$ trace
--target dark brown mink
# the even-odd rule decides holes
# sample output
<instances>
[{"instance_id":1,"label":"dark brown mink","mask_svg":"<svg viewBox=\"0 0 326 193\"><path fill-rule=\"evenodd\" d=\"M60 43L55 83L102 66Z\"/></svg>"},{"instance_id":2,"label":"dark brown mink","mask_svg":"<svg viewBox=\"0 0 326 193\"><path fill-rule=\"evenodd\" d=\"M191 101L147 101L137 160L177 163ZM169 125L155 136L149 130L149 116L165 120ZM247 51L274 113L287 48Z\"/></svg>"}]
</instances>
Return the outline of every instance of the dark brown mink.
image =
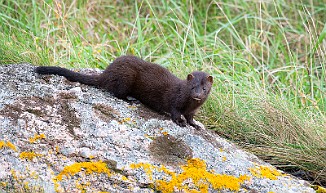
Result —
<instances>
[{"instance_id":1,"label":"dark brown mink","mask_svg":"<svg viewBox=\"0 0 326 193\"><path fill-rule=\"evenodd\" d=\"M108 91L118 98L122 99L126 99L127 95L135 98L150 108L160 113L169 113L173 121L180 126L184 127L187 123L199 130L199 125L195 124L193 117L198 109L206 100L210 92L213 81L213 77L204 72L199 71L195 71L188 75L186 80L182 80L176 77L165 68L153 63L147 62L135 56L122 56L113 61L101 74L95 75L87 75L75 72L64 68L47 66L41 67L37 67L35 71L39 74L54 74L66 77L69 81L78 82L104 89Z\"/></svg>"}]
</instances>

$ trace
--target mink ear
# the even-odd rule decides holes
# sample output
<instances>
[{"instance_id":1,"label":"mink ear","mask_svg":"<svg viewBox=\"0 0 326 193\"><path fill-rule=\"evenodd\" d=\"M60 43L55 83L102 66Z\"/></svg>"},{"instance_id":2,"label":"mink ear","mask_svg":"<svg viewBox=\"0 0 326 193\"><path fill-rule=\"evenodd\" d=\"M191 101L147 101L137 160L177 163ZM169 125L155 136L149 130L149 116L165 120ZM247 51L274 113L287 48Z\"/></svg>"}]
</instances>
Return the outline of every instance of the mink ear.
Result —
<instances>
[{"instance_id":1,"label":"mink ear","mask_svg":"<svg viewBox=\"0 0 326 193\"><path fill-rule=\"evenodd\" d=\"M208 81L212 83L213 83L213 77L209 75L207 78Z\"/></svg>"},{"instance_id":2,"label":"mink ear","mask_svg":"<svg viewBox=\"0 0 326 193\"><path fill-rule=\"evenodd\" d=\"M188 74L187 79L189 81L193 79L194 77L194 75L192 74Z\"/></svg>"}]
</instances>

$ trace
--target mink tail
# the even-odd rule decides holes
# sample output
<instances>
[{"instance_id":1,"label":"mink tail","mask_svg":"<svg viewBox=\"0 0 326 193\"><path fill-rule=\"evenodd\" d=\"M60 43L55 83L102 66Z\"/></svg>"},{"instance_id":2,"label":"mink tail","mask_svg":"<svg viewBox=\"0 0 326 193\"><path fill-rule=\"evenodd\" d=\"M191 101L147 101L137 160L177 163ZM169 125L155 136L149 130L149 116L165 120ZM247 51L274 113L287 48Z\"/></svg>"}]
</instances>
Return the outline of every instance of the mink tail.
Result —
<instances>
[{"instance_id":1,"label":"mink tail","mask_svg":"<svg viewBox=\"0 0 326 193\"><path fill-rule=\"evenodd\" d=\"M65 68L48 66L40 66L35 69L35 71L36 73L46 75L52 74L57 75L63 76L66 78L70 81L75 82L79 82L83 84L95 86L98 86L98 75L87 75L79 73L69 70Z\"/></svg>"}]
</instances>

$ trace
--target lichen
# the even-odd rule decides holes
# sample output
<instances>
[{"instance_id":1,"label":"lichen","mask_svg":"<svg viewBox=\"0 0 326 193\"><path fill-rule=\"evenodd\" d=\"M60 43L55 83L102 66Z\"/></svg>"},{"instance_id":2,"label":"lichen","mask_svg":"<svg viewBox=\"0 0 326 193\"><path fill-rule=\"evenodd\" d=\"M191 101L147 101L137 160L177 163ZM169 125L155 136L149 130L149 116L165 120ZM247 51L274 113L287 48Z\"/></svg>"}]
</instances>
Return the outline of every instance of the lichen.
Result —
<instances>
[{"instance_id":1,"label":"lichen","mask_svg":"<svg viewBox=\"0 0 326 193\"><path fill-rule=\"evenodd\" d=\"M317 192L315 193L326 193L326 188L324 188L320 186L316 185L312 185L311 187Z\"/></svg>"},{"instance_id":2,"label":"lichen","mask_svg":"<svg viewBox=\"0 0 326 193\"><path fill-rule=\"evenodd\" d=\"M155 189L164 193L168 193L177 191L181 190L185 192L208 192L209 187L218 190L227 189L233 191L237 191L240 189L240 185L246 180L250 180L250 177L246 175L242 175L239 177L223 174L217 174L212 171L207 171L206 167L206 163L200 159L197 158L188 160L187 164L181 166L182 172L180 173L176 173L169 170L163 166L159 167L146 163L131 164L130 167L134 169L141 168L145 170L146 174L152 177L153 170L163 172L169 176L169 180L156 180L154 183Z\"/></svg>"},{"instance_id":3,"label":"lichen","mask_svg":"<svg viewBox=\"0 0 326 193\"><path fill-rule=\"evenodd\" d=\"M252 175L259 178L267 178L272 180L276 180L278 176L279 176L283 175L277 170L268 166L264 166L260 165L261 166L256 166L253 168L251 168L249 169Z\"/></svg>"},{"instance_id":4,"label":"lichen","mask_svg":"<svg viewBox=\"0 0 326 193\"><path fill-rule=\"evenodd\" d=\"M5 188L7 190L15 190L9 192L44 192L44 188L42 186L33 184L30 184L31 179L36 179L38 175L35 171L31 171L27 168L25 168L25 170L20 172L20 171L11 170L12 181L10 183L6 183L8 182L2 184Z\"/></svg>"},{"instance_id":5,"label":"lichen","mask_svg":"<svg viewBox=\"0 0 326 193\"><path fill-rule=\"evenodd\" d=\"M107 164L101 161L97 161L99 162L84 162L74 163L70 165L64 167L64 168L57 176L53 178L54 185L57 192L60 192L61 189L60 188L59 181L61 181L65 179L62 177L70 178L78 173L83 171L87 175L89 175L95 173L101 173L105 174L109 177L111 176L111 172L107 166ZM80 186L76 187L78 188L82 187ZM86 185L82 186L85 187L85 186Z\"/></svg>"},{"instance_id":6,"label":"lichen","mask_svg":"<svg viewBox=\"0 0 326 193\"><path fill-rule=\"evenodd\" d=\"M152 175L153 169L156 167L149 163L136 163L138 164L133 163L129 165L131 166L130 167L133 169L143 168L143 169L145 172L148 178L151 180L153 179Z\"/></svg>"},{"instance_id":7,"label":"lichen","mask_svg":"<svg viewBox=\"0 0 326 193\"><path fill-rule=\"evenodd\" d=\"M10 141L4 142L6 141L0 141L0 149L3 148L7 147L17 152L17 149L15 145L13 145Z\"/></svg>"},{"instance_id":8,"label":"lichen","mask_svg":"<svg viewBox=\"0 0 326 193\"><path fill-rule=\"evenodd\" d=\"M64 176L67 177L73 176L78 173L84 170L86 174L99 173L104 173L108 175L109 176L111 175L110 171L107 167L106 163L102 162L103 161L100 161L96 162L83 162L75 163L71 165L64 167L64 169L57 175L55 179L61 182Z\"/></svg>"},{"instance_id":9,"label":"lichen","mask_svg":"<svg viewBox=\"0 0 326 193\"><path fill-rule=\"evenodd\" d=\"M35 157L39 157L44 155L40 154L30 151L32 152L21 152L19 156L20 159L26 159L31 160Z\"/></svg>"},{"instance_id":10,"label":"lichen","mask_svg":"<svg viewBox=\"0 0 326 193\"><path fill-rule=\"evenodd\" d=\"M34 143L38 140L42 139L46 139L45 133L44 135L43 133L39 135L35 134L34 137L29 138L29 142L32 143Z\"/></svg>"},{"instance_id":11,"label":"lichen","mask_svg":"<svg viewBox=\"0 0 326 193\"><path fill-rule=\"evenodd\" d=\"M118 122L121 124L130 123L128 124L133 124L136 122L129 117L126 117L122 119Z\"/></svg>"}]
</instances>

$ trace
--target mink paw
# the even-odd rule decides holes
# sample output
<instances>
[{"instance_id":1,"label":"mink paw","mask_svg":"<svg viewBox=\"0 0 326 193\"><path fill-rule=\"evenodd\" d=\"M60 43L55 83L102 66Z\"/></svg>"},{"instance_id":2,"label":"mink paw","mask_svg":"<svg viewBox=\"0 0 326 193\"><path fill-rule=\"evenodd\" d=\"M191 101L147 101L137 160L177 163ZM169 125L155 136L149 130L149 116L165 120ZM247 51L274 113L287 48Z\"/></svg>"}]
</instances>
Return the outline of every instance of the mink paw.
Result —
<instances>
[{"instance_id":1,"label":"mink paw","mask_svg":"<svg viewBox=\"0 0 326 193\"><path fill-rule=\"evenodd\" d=\"M195 128L195 129L200 130L202 128L200 126L194 123L191 123L193 124L189 124Z\"/></svg>"},{"instance_id":2,"label":"mink paw","mask_svg":"<svg viewBox=\"0 0 326 193\"><path fill-rule=\"evenodd\" d=\"M180 120L175 120L174 122L181 127L185 127L186 125L186 121L182 119L178 119Z\"/></svg>"}]
</instances>

